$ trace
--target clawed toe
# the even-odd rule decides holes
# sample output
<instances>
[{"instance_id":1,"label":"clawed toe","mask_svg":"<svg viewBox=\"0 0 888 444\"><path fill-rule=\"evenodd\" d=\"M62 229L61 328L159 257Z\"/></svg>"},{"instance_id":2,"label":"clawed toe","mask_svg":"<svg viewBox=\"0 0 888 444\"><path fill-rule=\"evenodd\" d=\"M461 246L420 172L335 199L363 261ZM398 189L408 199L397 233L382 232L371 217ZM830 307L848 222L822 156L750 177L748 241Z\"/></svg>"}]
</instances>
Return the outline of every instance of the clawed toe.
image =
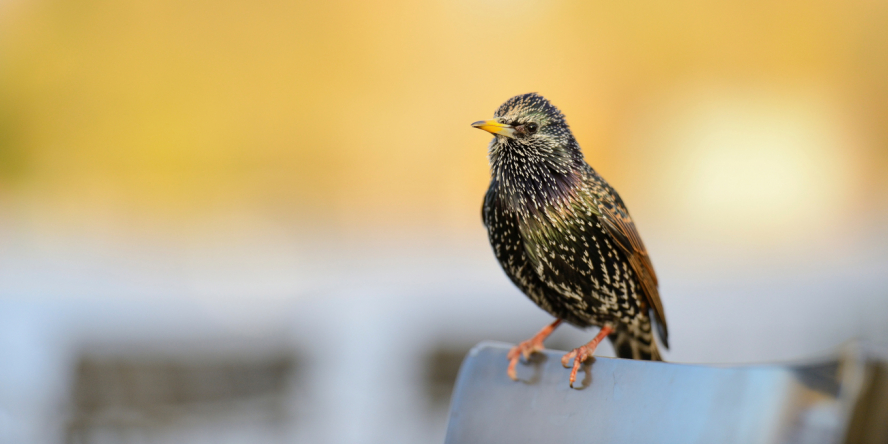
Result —
<instances>
[{"instance_id":1,"label":"clawed toe","mask_svg":"<svg viewBox=\"0 0 888 444\"><path fill-rule=\"evenodd\" d=\"M564 355L561 360L562 365L566 368L571 368L570 361L576 357L577 353L577 349L575 349L570 352Z\"/></svg>"},{"instance_id":2,"label":"clawed toe","mask_svg":"<svg viewBox=\"0 0 888 444\"><path fill-rule=\"evenodd\" d=\"M571 358L574 358L574 362L572 368L569 380L570 386L572 389L576 378L576 376L582 363L592 356L592 353L587 346L582 346L566 354L562 359L562 364L567 368Z\"/></svg>"},{"instance_id":3,"label":"clawed toe","mask_svg":"<svg viewBox=\"0 0 888 444\"><path fill-rule=\"evenodd\" d=\"M584 345L573 350L562 357L562 365L566 368L570 367L570 359L574 360L570 377L570 386L572 389L578 371L583 362L584 362L593 355L599 343L614 330L611 326L605 325L592 341Z\"/></svg>"},{"instance_id":4,"label":"clawed toe","mask_svg":"<svg viewBox=\"0 0 888 444\"><path fill-rule=\"evenodd\" d=\"M516 367L522 355L528 361L532 353L544 350L543 342L562 321L557 319L552 323L545 327L532 338L519 344L511 349L507 355L507 359L510 361L507 372L508 376L513 380L517 380Z\"/></svg>"},{"instance_id":5,"label":"clawed toe","mask_svg":"<svg viewBox=\"0 0 888 444\"><path fill-rule=\"evenodd\" d=\"M522 355L526 361L529 359L532 353L543 350L544 348L541 343L532 339L532 340L525 341L512 348L507 355L510 362L507 372L508 376L513 380L517 380L516 367Z\"/></svg>"}]
</instances>

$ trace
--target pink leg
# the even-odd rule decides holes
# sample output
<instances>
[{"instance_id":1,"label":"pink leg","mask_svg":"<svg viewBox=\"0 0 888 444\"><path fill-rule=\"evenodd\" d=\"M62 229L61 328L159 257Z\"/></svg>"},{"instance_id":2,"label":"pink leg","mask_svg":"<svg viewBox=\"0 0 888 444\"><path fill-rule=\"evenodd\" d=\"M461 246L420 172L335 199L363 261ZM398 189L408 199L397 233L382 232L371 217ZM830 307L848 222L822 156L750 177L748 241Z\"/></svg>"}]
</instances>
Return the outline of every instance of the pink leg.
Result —
<instances>
[{"instance_id":1,"label":"pink leg","mask_svg":"<svg viewBox=\"0 0 888 444\"><path fill-rule=\"evenodd\" d=\"M557 318L553 323L545 327L530 339L523 342L512 348L506 356L510 361L507 373L512 380L517 380L517 377L515 368L521 356L528 359L533 352L544 350L543 343L548 336L559 326L562 320Z\"/></svg>"},{"instance_id":2,"label":"pink leg","mask_svg":"<svg viewBox=\"0 0 888 444\"><path fill-rule=\"evenodd\" d=\"M562 359L562 363L564 367L568 367L571 359L575 357L570 379L570 387L572 388L576 378L576 376L581 364L593 355L599 343L613 331L613 327L606 325L601 328L601 329L597 336L588 343L569 352Z\"/></svg>"}]
</instances>

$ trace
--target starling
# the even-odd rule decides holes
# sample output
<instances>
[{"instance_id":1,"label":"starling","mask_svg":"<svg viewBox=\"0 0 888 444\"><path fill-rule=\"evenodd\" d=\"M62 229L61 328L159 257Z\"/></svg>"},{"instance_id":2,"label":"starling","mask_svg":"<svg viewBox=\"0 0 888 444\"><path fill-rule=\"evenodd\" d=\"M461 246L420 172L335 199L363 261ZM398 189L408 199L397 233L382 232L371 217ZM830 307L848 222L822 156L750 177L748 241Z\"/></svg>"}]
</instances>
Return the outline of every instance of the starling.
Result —
<instances>
[{"instance_id":1,"label":"starling","mask_svg":"<svg viewBox=\"0 0 888 444\"><path fill-rule=\"evenodd\" d=\"M516 380L515 367L520 357L543 349L543 342L563 321L580 328L600 327L600 331L593 340L565 355L561 363L566 367L574 360L569 382L573 386L579 366L593 354L599 342L608 336L619 358L662 360L652 333L652 318L656 319L657 331L663 345L668 348L667 326L654 269L628 210L617 192L587 163L561 112L537 92L513 97L499 107L492 120L474 122L472 126L495 134L488 151L492 179L483 204L482 215L496 257L508 276L533 302L557 319L536 335L510 350L508 375Z\"/></svg>"}]
</instances>

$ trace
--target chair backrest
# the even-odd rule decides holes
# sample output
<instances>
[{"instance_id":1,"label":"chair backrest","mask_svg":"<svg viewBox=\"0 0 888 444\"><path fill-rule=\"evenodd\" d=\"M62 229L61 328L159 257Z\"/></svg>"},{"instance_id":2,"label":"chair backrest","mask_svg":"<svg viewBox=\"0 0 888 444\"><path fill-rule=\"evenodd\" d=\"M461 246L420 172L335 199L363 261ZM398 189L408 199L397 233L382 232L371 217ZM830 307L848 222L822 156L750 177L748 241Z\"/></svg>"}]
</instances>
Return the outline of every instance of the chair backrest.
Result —
<instances>
[{"instance_id":1,"label":"chair backrest","mask_svg":"<svg viewBox=\"0 0 888 444\"><path fill-rule=\"evenodd\" d=\"M797 365L711 366L639 361L597 357L584 364L573 390L568 385L569 369L563 368L560 361L563 352L548 351L534 354L530 361L519 364L517 383L506 375L508 344L484 342L472 349L463 362L453 393L446 440L446 444L589 443L702 443L839 443L845 440L849 423L863 383L864 368L836 359Z\"/></svg>"}]
</instances>

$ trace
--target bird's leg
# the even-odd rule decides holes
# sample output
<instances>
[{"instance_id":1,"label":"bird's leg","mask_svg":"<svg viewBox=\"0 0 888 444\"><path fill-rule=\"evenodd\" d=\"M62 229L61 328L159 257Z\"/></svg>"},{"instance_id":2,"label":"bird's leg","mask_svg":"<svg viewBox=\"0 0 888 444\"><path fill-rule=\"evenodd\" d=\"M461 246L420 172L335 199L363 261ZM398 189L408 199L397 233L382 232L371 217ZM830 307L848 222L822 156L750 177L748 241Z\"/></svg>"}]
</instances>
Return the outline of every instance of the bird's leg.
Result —
<instances>
[{"instance_id":1,"label":"bird's leg","mask_svg":"<svg viewBox=\"0 0 888 444\"><path fill-rule=\"evenodd\" d=\"M530 339L522 342L510 350L507 357L510 361L507 373L512 380L517 380L517 377L515 368L521 356L528 360L532 352L541 351L544 349L543 343L548 336L559 326L562 320L557 318L554 322L546 326Z\"/></svg>"},{"instance_id":2,"label":"bird's leg","mask_svg":"<svg viewBox=\"0 0 888 444\"><path fill-rule=\"evenodd\" d=\"M569 367L570 360L573 358L574 362L571 374L570 375L570 387L572 388L576 378L576 376L581 364L586 360L593 355L599 343L607 336L615 330L609 325L604 325L601 329L597 336L588 343L575 349L563 356L562 361L562 365L565 367Z\"/></svg>"}]
</instances>

